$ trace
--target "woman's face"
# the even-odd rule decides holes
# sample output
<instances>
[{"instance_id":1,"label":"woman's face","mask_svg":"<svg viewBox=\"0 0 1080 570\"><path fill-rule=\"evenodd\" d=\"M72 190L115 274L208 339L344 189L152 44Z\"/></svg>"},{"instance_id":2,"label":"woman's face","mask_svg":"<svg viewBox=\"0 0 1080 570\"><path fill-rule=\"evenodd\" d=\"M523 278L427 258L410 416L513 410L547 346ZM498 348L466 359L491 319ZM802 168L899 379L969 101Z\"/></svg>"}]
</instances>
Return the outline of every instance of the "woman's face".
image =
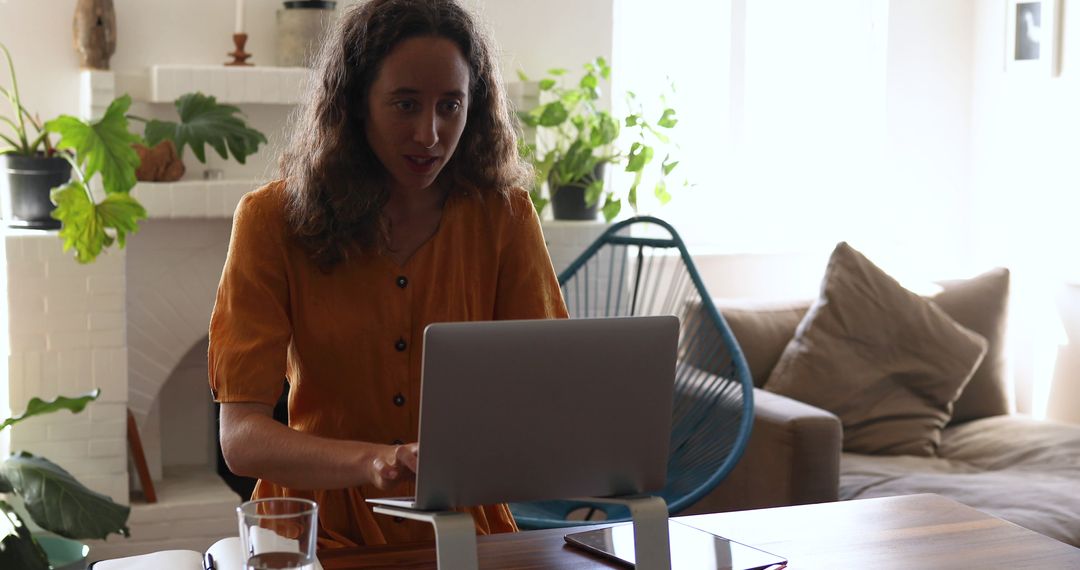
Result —
<instances>
[{"instance_id":1,"label":"woman's face","mask_svg":"<svg viewBox=\"0 0 1080 570\"><path fill-rule=\"evenodd\" d=\"M415 37L403 41L386 56L370 89L365 126L367 141L393 181L392 191L412 191L429 187L452 157L466 124L470 73L468 64L455 43L442 37Z\"/></svg>"}]
</instances>

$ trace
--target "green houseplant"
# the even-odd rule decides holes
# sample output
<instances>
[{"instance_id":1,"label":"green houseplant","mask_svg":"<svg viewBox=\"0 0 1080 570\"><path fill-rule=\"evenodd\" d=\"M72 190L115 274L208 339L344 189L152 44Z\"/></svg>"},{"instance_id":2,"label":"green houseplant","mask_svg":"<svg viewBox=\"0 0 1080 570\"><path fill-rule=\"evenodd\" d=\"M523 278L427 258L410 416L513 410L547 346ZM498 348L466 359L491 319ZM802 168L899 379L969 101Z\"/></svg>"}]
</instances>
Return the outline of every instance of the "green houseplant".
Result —
<instances>
[{"instance_id":1,"label":"green houseplant","mask_svg":"<svg viewBox=\"0 0 1080 570\"><path fill-rule=\"evenodd\" d=\"M247 124L237 107L218 103L215 97L196 92L181 95L175 102L178 121L165 121L129 115L130 119L145 123L144 135L147 145L137 144L135 148L143 162L136 174L139 180L150 181L167 181L178 180L184 173L183 155L186 147L190 146L199 163L206 163L205 145L210 145L222 159L228 160L230 155L241 164L245 163L247 157L257 152L259 145L268 143L265 135Z\"/></svg>"},{"instance_id":2,"label":"green houseplant","mask_svg":"<svg viewBox=\"0 0 1080 570\"><path fill-rule=\"evenodd\" d=\"M546 147L542 149L531 143L523 145L522 152L533 164L537 176L531 192L538 214L553 200L556 218L595 219L595 207L599 206L606 220L611 221L621 212L623 199L636 213L638 206L638 191L647 177L652 180L653 192L660 204L668 202L671 197L666 180L679 163L669 152L661 161L654 160L658 148L670 145L669 131L677 124L676 112L661 96L662 110L656 121L650 121L634 93L626 93L628 113L620 117L597 107L602 84L610 79L611 67L603 57L584 63L584 74L575 85L564 85L567 69L552 69L538 82L543 103L518 113L523 123L536 129ZM624 193L604 186L604 167L608 164L621 167L635 178ZM567 197L583 203L588 210L579 214L573 211L567 216L561 215L560 201ZM548 198L541 191L545 181L549 187ZM521 81L529 81L528 75L518 72Z\"/></svg>"},{"instance_id":3,"label":"green houseplant","mask_svg":"<svg viewBox=\"0 0 1080 570\"><path fill-rule=\"evenodd\" d=\"M0 116L0 122L10 127L11 136L0 133L0 141L9 147L0 149L0 189L4 190L5 217L18 217L15 197L32 194L39 205L33 213L40 216L41 204L50 202L57 206L47 212L59 225L65 252L74 248L76 259L82 263L93 261L102 250L117 241L122 248L127 234L137 230L138 221L146 217L145 209L129 194L136 181L135 172L140 160L130 145L142 139L129 132L125 114L132 101L127 95L113 100L102 119L88 122L66 114L45 123L29 112L22 102L12 58L6 47L0 44L8 68L11 85L9 89L0 87L0 95L7 97L12 109L12 117ZM36 171L47 171L61 159L71 167L52 177L35 175ZM46 178L46 183L26 188L26 178ZM57 227L36 218L24 227ZM100 174L101 191L96 191L90 183L95 174ZM59 135L58 141L53 145L50 135Z\"/></svg>"},{"instance_id":4,"label":"green houseplant","mask_svg":"<svg viewBox=\"0 0 1080 570\"><path fill-rule=\"evenodd\" d=\"M46 459L26 452L16 452L0 463L0 493L17 496L22 502L22 507L34 522L45 530L70 539L104 539L110 534L130 535L126 524L130 511L129 507L115 503L109 497L89 490L62 468ZM0 568L16 568L26 570L48 570L50 566L44 551L30 532L20 511L4 500L0 499ZM74 413L81 412L88 403L98 398L100 391L96 390L88 394L72 398L62 396L50 401L32 398L23 414L4 420L0 425L0 431L32 417L66 409Z\"/></svg>"},{"instance_id":5,"label":"green houseplant","mask_svg":"<svg viewBox=\"0 0 1080 570\"><path fill-rule=\"evenodd\" d=\"M10 76L10 88L0 87L0 94L8 99L13 111L11 117L0 115L0 199L8 225L40 229L58 229L65 251L73 250L79 263L91 263L103 250L116 242L123 248L127 235L137 231L139 221L146 218L146 210L130 193L137 180L177 180L183 173L182 152L189 145L198 160L205 163L205 145L209 145L225 160L231 156L242 164L267 141L263 134L249 127L234 106L218 104L214 97L195 92L183 95L175 101L179 122L144 119L127 113L132 101L127 94L112 101L101 120L87 121L65 115L44 123L25 107L20 96L12 57L4 44L0 45ZM164 149L167 156L163 164L142 166L142 157L155 152L142 143ZM129 131L129 119L145 123L145 139ZM158 167L159 175L139 176ZM100 186L90 182L100 173ZM54 145L51 137L60 136Z\"/></svg>"}]
</instances>

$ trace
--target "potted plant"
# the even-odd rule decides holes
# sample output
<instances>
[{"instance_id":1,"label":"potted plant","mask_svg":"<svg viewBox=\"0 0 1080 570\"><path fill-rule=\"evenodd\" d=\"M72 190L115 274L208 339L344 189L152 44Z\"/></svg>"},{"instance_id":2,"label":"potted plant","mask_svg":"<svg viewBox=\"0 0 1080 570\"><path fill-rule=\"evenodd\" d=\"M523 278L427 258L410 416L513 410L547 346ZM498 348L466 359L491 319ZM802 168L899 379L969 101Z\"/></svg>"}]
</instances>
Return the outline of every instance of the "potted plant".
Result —
<instances>
[{"instance_id":1,"label":"potted plant","mask_svg":"<svg viewBox=\"0 0 1080 570\"><path fill-rule=\"evenodd\" d=\"M25 452L16 452L0 463L0 494L13 495L22 501L21 509L0 498L0 568L16 568L24 570L50 570L49 560L41 544L30 531L23 517L26 513L42 529L68 539L103 539L113 533L129 536L126 524L131 507L118 504L106 496L88 489L62 468L44 458ZM72 398L62 396L50 401L32 398L23 414L4 420L0 425L0 431L31 417L66 409L74 413L82 411L88 403L99 398L100 389L88 394Z\"/></svg>"},{"instance_id":2,"label":"potted plant","mask_svg":"<svg viewBox=\"0 0 1080 570\"><path fill-rule=\"evenodd\" d=\"M136 143L135 148L141 161L135 177L141 181L178 181L185 171L183 160L184 149L189 145L200 163L206 164L205 145L209 144L222 159L229 159L230 154L241 164L245 163L247 157L257 152L259 145L267 143L266 137L260 132L248 126L237 107L218 103L215 97L198 92L183 94L174 102L179 122L146 119L130 114L129 119L145 123L144 136L147 144Z\"/></svg>"},{"instance_id":3,"label":"potted plant","mask_svg":"<svg viewBox=\"0 0 1080 570\"><path fill-rule=\"evenodd\" d=\"M536 172L536 180L530 194L539 214L550 201L542 194L542 185L547 182L555 219L594 219L599 206L606 220L611 221L621 212L623 199L636 213L638 206L638 191L649 169L654 180L653 192L661 205L671 199L666 180L678 163L669 152L658 165L654 158L657 148L671 143L668 133L677 123L676 112L662 96L663 111L655 122L649 121L635 94L626 93L628 113L620 118L596 106L601 94L601 82L609 81L611 68L603 57L584 64L585 73L575 86L563 85L567 69L551 69L539 83L541 97L546 101L531 109L520 112L519 116L526 125L536 128L541 141L548 143L543 151L532 144L524 144L521 152L531 160ZM605 168L608 164L620 166L635 177L625 193L604 186ZM525 73L518 73L522 81L529 81ZM629 148L623 148L629 138Z\"/></svg>"},{"instance_id":4,"label":"potted plant","mask_svg":"<svg viewBox=\"0 0 1080 570\"><path fill-rule=\"evenodd\" d=\"M44 123L27 110L20 96L12 58L6 47L0 44L8 68L11 84L10 89L0 88L0 93L11 103L12 117L0 116L0 122L11 128L11 136L0 133L0 142L9 146L0 150L0 197L6 207L4 213L10 225L39 228L59 228L65 251L74 249L78 262L87 263L116 241L123 248L127 234L136 232L138 220L146 218L146 211L130 194L140 160L130 145L141 138L129 132L126 114L132 100L126 95L114 100L100 120L88 121L65 115ZM90 182L99 172L102 191L94 190ZM50 135L60 135L55 145L51 143ZM64 161L70 169L58 166ZM29 127L36 133L32 139ZM46 214L55 221L49 223Z\"/></svg>"},{"instance_id":5,"label":"potted plant","mask_svg":"<svg viewBox=\"0 0 1080 570\"><path fill-rule=\"evenodd\" d=\"M33 116L22 106L12 60L6 47L0 42L0 47L8 67L11 80L10 88L0 87L0 94L7 98L13 108L13 115L9 117L0 114L0 120L11 128L10 134L0 133L0 144L8 145L0 148L0 199L2 203L2 215L9 226L39 229L58 229L61 223L49 215L54 207L48 195L51 189L70 180L70 166L67 160L59 156L40 120Z\"/></svg>"}]
</instances>

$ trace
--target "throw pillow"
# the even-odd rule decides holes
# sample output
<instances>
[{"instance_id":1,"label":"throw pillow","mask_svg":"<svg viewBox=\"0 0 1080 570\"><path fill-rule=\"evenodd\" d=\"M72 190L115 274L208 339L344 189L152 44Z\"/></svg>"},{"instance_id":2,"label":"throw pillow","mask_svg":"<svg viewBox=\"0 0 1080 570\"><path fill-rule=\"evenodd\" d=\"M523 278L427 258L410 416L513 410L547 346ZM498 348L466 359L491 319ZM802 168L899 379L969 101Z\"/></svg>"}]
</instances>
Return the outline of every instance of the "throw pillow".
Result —
<instances>
[{"instance_id":1,"label":"throw pillow","mask_svg":"<svg viewBox=\"0 0 1080 570\"><path fill-rule=\"evenodd\" d=\"M844 432L844 450L856 453L935 456L941 430L950 418L952 405L986 352L986 340L955 322L936 305L907 290L846 243L839 243L830 258L819 296L798 327L766 382L765 389L833 412L840 418Z\"/></svg>"},{"instance_id":2,"label":"throw pillow","mask_svg":"<svg viewBox=\"0 0 1080 570\"><path fill-rule=\"evenodd\" d=\"M779 302L714 300L718 310L736 339L746 359L755 387L762 388L768 379L770 372L775 366L792 336L793 332L804 317L810 306L810 300ZM722 373L718 369L713 373Z\"/></svg>"},{"instance_id":3,"label":"throw pillow","mask_svg":"<svg viewBox=\"0 0 1080 570\"><path fill-rule=\"evenodd\" d=\"M944 289L930 299L964 327L983 336L988 341L988 350L981 363L955 403L950 424L956 424L975 419L1009 413L1010 407L1006 381L1005 341L1010 275L1006 268L995 268L972 278L939 282Z\"/></svg>"}]
</instances>

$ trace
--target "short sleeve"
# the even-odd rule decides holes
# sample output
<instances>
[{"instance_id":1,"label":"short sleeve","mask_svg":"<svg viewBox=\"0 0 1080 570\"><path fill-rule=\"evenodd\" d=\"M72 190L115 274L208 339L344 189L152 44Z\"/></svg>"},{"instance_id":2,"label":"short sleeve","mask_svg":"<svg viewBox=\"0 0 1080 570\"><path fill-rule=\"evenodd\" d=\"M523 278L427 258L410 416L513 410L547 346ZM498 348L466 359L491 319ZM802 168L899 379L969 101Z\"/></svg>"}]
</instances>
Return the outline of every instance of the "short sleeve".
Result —
<instances>
[{"instance_id":1,"label":"short sleeve","mask_svg":"<svg viewBox=\"0 0 1080 570\"><path fill-rule=\"evenodd\" d=\"M538 216L527 196L522 200L514 200L510 236L501 253L495 307L495 318L500 320L566 318L567 312L559 285L549 255Z\"/></svg>"},{"instance_id":2,"label":"short sleeve","mask_svg":"<svg viewBox=\"0 0 1080 570\"><path fill-rule=\"evenodd\" d=\"M248 402L274 405L279 399L286 373L286 358L291 335L288 280L285 260L283 211L279 188L269 187L245 195L238 206L234 216L229 248L218 289L209 329L208 369L210 386L216 402Z\"/></svg>"}]
</instances>

